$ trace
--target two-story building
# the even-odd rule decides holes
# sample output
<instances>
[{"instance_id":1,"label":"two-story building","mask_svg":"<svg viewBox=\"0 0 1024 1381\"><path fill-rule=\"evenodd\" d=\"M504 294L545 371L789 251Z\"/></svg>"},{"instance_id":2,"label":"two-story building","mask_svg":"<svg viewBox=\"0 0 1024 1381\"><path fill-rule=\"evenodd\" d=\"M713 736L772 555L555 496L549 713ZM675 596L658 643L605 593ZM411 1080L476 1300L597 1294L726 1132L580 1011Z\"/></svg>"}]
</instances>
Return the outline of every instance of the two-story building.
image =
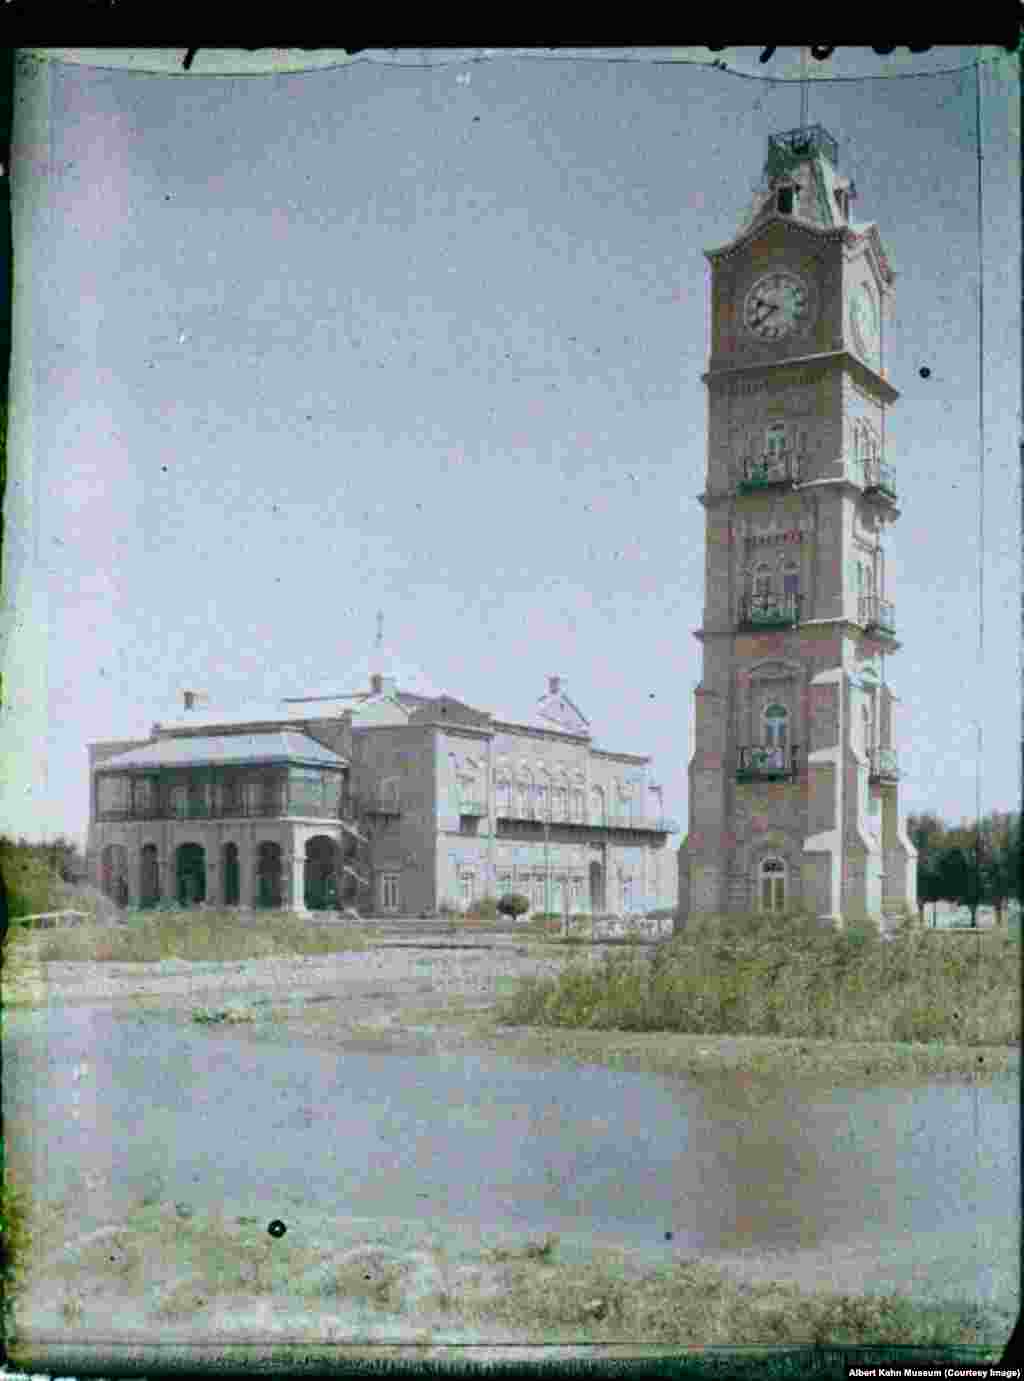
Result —
<instances>
[{"instance_id":1,"label":"two-story building","mask_svg":"<svg viewBox=\"0 0 1024 1381\"><path fill-rule=\"evenodd\" d=\"M189 691L181 717L153 725L149 739L91 744L90 871L103 891L126 905L151 906L159 900L304 911L353 907L365 914L420 914L445 905L462 910L515 890L529 897L532 912L633 915L676 907L678 873L666 843L679 826L664 816L660 789L651 782L649 757L598 748L588 724L556 675L530 714L515 716L479 709L438 691L379 648L352 675L363 691L287 698L273 705L220 714L202 709Z\"/></svg>"}]
</instances>

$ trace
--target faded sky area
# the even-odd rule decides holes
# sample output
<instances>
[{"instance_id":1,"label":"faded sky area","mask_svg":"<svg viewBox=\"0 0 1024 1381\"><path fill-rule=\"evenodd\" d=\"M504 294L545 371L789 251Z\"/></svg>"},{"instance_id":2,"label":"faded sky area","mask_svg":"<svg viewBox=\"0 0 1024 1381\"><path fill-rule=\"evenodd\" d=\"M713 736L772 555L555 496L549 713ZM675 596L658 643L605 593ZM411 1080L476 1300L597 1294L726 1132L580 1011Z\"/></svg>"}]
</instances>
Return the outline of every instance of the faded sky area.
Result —
<instances>
[{"instance_id":1,"label":"faded sky area","mask_svg":"<svg viewBox=\"0 0 1024 1381\"><path fill-rule=\"evenodd\" d=\"M652 755L666 811L685 827L704 568L705 389L709 273L703 251L731 240L750 205L770 134L799 124L800 90L795 49L760 67L753 48L725 50L740 75L682 63L430 54L427 65L362 60L333 70L241 77L141 74L45 60L22 75L15 153L15 309L9 521L4 574L6 708L0 830L84 838L88 815L87 741L142 736L194 687L223 709L286 695L353 690L348 669L368 655L382 608L386 643L445 691L484 710L527 714L558 672L604 748ZM876 220L897 274L895 319L887 331L888 378L903 396L890 412L888 443L904 514L886 538L887 585L903 647L885 669L898 697L903 811L934 810L951 821L975 813L975 721L984 720L982 810L1017 808L1020 724L1018 427L1020 395L1018 96L1014 66L998 61L983 73L986 413L985 664L978 661L978 309L974 74L922 75L972 63L975 49L939 47L914 57L845 49L812 69L808 117L838 138L841 170L857 182L856 221Z\"/></svg>"}]
</instances>

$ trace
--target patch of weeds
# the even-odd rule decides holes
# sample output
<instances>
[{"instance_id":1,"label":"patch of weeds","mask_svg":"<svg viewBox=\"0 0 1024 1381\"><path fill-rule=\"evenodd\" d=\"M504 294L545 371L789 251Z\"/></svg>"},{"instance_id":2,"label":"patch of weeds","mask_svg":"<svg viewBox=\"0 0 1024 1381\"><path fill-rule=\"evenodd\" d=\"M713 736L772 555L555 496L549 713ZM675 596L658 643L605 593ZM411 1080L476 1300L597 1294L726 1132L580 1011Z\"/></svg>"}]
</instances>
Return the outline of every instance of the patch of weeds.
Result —
<instances>
[{"instance_id":1,"label":"patch of weeds","mask_svg":"<svg viewBox=\"0 0 1024 1381\"><path fill-rule=\"evenodd\" d=\"M192 1021L202 1024L220 1024L224 1023L233 1024L251 1022L255 1021L255 1014L247 1008L235 1004L224 1008L216 1009L201 1007L194 1009L192 1015Z\"/></svg>"},{"instance_id":2,"label":"patch of weeds","mask_svg":"<svg viewBox=\"0 0 1024 1381\"><path fill-rule=\"evenodd\" d=\"M17 1287L23 1277L33 1236L30 1226L30 1203L26 1193L13 1183L9 1170L4 1169L0 1175L0 1277L5 1288Z\"/></svg>"}]
</instances>

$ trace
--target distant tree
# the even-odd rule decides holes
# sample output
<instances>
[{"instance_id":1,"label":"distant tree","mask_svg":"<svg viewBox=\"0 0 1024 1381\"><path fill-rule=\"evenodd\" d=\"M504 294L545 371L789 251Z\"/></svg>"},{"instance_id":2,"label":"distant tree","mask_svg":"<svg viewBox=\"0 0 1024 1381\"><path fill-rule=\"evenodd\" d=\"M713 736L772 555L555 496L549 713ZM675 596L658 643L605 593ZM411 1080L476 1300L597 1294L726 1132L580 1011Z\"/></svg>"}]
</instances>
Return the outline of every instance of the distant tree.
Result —
<instances>
[{"instance_id":1,"label":"distant tree","mask_svg":"<svg viewBox=\"0 0 1024 1381\"><path fill-rule=\"evenodd\" d=\"M977 926L977 912L981 899L981 874L978 831L965 821L946 833L938 864L939 898L970 909L972 927Z\"/></svg>"},{"instance_id":2,"label":"distant tree","mask_svg":"<svg viewBox=\"0 0 1024 1381\"><path fill-rule=\"evenodd\" d=\"M932 903L934 921L934 903L944 899L939 882L938 870L946 827L939 817L931 813L913 814L907 816L907 835L918 852L917 869L917 893L920 918L924 920L924 908L927 903Z\"/></svg>"},{"instance_id":3,"label":"distant tree","mask_svg":"<svg viewBox=\"0 0 1024 1381\"><path fill-rule=\"evenodd\" d=\"M984 902L992 906L996 914L997 924L1002 925L1007 902L1011 898L1020 898L1021 851L1021 821L1019 813L993 811L981 821L982 854L981 859L981 888Z\"/></svg>"}]
</instances>

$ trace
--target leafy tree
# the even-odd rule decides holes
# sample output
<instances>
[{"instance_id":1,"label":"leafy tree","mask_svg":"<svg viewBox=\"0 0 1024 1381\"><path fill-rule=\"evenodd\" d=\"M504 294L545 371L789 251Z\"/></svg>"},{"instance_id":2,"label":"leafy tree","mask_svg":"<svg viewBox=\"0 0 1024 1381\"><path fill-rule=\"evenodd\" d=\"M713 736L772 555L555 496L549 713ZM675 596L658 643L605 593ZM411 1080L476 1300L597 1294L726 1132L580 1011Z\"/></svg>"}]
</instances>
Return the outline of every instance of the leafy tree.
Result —
<instances>
[{"instance_id":1,"label":"leafy tree","mask_svg":"<svg viewBox=\"0 0 1024 1381\"><path fill-rule=\"evenodd\" d=\"M924 905L945 899L940 889L938 871L945 833L945 825L935 814L925 812L919 815L909 815L907 819L907 835L918 851L917 870L917 892L920 917L924 920Z\"/></svg>"},{"instance_id":2,"label":"leafy tree","mask_svg":"<svg viewBox=\"0 0 1024 1381\"><path fill-rule=\"evenodd\" d=\"M984 901L992 906L996 913L997 924L1002 925L1004 911L1009 898L1019 899L1021 863L1021 820L1019 814L993 811L981 821L982 848L981 867L981 885Z\"/></svg>"}]
</instances>

